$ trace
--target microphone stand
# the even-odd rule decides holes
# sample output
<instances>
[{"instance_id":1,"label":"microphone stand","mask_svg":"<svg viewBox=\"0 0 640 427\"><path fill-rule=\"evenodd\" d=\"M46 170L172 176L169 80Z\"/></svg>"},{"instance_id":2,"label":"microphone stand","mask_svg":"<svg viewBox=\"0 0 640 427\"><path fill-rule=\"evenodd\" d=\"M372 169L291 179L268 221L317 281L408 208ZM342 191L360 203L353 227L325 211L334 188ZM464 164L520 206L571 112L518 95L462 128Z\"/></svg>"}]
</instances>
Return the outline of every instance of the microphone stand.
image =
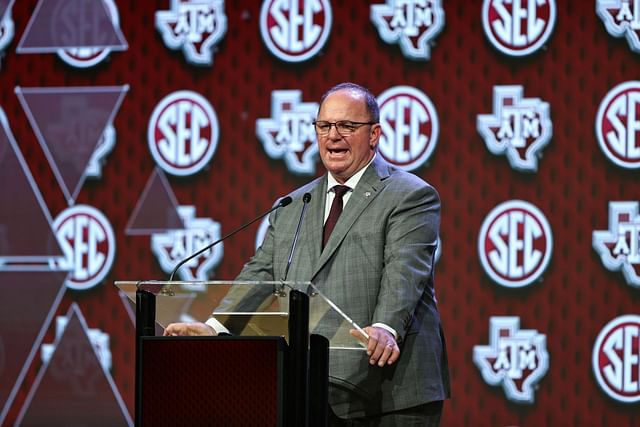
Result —
<instances>
[{"instance_id":1,"label":"microphone stand","mask_svg":"<svg viewBox=\"0 0 640 427\"><path fill-rule=\"evenodd\" d=\"M279 203L264 213L258 216L249 222L234 230L221 238L210 244L202 248L196 252L187 257L182 260L175 266L170 275L169 279L170 283L172 281L177 270L187 262L195 258L231 236L246 228L260 219L281 207L284 207L288 205L292 202L292 198L288 196L279 201Z\"/></svg>"}]
</instances>

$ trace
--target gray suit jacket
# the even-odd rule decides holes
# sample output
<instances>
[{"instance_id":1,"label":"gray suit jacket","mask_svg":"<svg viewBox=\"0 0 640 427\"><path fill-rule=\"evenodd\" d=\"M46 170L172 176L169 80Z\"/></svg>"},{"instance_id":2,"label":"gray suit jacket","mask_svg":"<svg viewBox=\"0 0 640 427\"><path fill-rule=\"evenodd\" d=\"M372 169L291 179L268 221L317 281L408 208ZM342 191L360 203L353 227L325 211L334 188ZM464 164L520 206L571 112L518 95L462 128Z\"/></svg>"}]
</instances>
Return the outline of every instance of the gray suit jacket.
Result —
<instances>
[{"instance_id":1,"label":"gray suit jacket","mask_svg":"<svg viewBox=\"0 0 640 427\"><path fill-rule=\"evenodd\" d=\"M440 201L435 189L416 176L389 165L379 155L367 169L351 196L324 250L321 246L327 182L325 175L289 194L295 199L290 206L276 211L270 216L270 225L262 245L240 273L238 280L282 280L302 206L302 195L307 192L312 195L287 280L311 281L362 327L381 322L393 327L399 334L401 354L399 360L393 365L382 368L369 365L366 352L352 351L332 352L330 356L330 402L336 415L343 417L356 417L392 411L447 398L449 394L449 378L446 351L433 286L433 264L440 222Z\"/></svg>"}]
</instances>

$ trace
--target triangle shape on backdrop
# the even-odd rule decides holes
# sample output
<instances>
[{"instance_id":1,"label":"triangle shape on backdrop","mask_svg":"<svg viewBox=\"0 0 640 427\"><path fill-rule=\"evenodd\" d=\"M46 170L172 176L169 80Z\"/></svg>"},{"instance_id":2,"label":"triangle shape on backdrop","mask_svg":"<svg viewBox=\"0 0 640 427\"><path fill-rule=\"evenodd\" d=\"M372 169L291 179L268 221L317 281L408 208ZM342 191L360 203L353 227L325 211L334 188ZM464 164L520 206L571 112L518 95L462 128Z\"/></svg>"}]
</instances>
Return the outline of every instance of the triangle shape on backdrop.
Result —
<instances>
[{"instance_id":1,"label":"triangle shape on backdrop","mask_svg":"<svg viewBox=\"0 0 640 427\"><path fill-rule=\"evenodd\" d=\"M67 312L65 326L59 329L51 352L36 377L17 419L17 425L51 425L52 414L55 414L55 423L59 425L124 426L133 426L133 422L128 410L107 368L101 362L100 357L104 357L104 351L110 351L107 343L100 356L90 338L92 332L89 328L77 304L74 301Z\"/></svg>"},{"instance_id":2,"label":"triangle shape on backdrop","mask_svg":"<svg viewBox=\"0 0 640 427\"><path fill-rule=\"evenodd\" d=\"M7 118L0 107L0 184L0 251L0 270L9 269L11 264L27 264L33 268L37 264L48 264L51 257L62 257L63 254L52 228L52 218L9 127ZM32 269L28 267L23 269Z\"/></svg>"},{"instance_id":3,"label":"triangle shape on backdrop","mask_svg":"<svg viewBox=\"0 0 640 427\"><path fill-rule=\"evenodd\" d=\"M185 226L177 211L178 203L164 173L156 167L148 180L142 193L125 228L125 235L149 235L173 229L183 229Z\"/></svg>"},{"instance_id":4,"label":"triangle shape on backdrop","mask_svg":"<svg viewBox=\"0 0 640 427\"><path fill-rule=\"evenodd\" d=\"M16 52L20 54L27 53L57 53L58 49L81 48L108 48L115 51L123 51L129 47L119 27L113 24L106 6L102 0L40 0L37 4L17 47Z\"/></svg>"},{"instance_id":5,"label":"triangle shape on backdrop","mask_svg":"<svg viewBox=\"0 0 640 427\"><path fill-rule=\"evenodd\" d=\"M60 186L69 204L73 205L78 194L86 178L88 165L102 137L106 127L112 124L116 114L128 89L128 85L107 87L50 87L28 88L16 87L15 91Z\"/></svg>"},{"instance_id":6,"label":"triangle shape on backdrop","mask_svg":"<svg viewBox=\"0 0 640 427\"><path fill-rule=\"evenodd\" d=\"M67 272L13 272L0 271L0 339L0 425L4 425L4 421L28 370L32 363L34 356L38 355L38 349L65 292L64 282Z\"/></svg>"}]
</instances>

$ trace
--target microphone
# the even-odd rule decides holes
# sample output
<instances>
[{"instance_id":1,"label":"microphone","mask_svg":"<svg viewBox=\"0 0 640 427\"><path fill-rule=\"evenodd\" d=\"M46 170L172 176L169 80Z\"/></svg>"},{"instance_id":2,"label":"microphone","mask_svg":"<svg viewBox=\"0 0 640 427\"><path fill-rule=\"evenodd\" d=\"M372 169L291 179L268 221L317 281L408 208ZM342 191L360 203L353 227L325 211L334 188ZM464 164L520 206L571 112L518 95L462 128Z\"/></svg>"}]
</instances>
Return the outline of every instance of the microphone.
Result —
<instances>
[{"instance_id":1,"label":"microphone","mask_svg":"<svg viewBox=\"0 0 640 427\"><path fill-rule=\"evenodd\" d=\"M289 269L292 262L293 256L299 237L301 227L306 209L311 199L311 193L305 193L302 198L303 202L303 206L301 212L300 218L297 226L293 241L285 271L282 281L286 281L288 274Z\"/></svg>"},{"instance_id":2,"label":"microphone","mask_svg":"<svg viewBox=\"0 0 640 427\"><path fill-rule=\"evenodd\" d=\"M212 243L204 247L180 261L175 267L170 274L169 281L173 281L173 278L178 269L187 262L195 258L219 243L251 225L265 216L278 209L284 207L288 205L292 202L292 198L289 196L285 196L287 197L282 198L278 203L269 210L258 216L249 222L245 224L219 239Z\"/></svg>"}]
</instances>

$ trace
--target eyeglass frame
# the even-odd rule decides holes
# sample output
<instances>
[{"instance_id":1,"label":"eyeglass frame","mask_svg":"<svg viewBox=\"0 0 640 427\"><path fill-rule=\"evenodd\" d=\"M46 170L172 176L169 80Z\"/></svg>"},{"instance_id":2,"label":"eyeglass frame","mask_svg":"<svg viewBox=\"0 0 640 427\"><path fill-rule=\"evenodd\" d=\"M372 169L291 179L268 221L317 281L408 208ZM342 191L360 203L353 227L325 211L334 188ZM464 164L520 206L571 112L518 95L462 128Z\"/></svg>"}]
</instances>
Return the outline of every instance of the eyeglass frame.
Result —
<instances>
[{"instance_id":1,"label":"eyeglass frame","mask_svg":"<svg viewBox=\"0 0 640 427\"><path fill-rule=\"evenodd\" d=\"M320 135L329 135L332 126L335 127L337 133L343 136L347 135L351 135L357 131L361 127L365 125L374 125L380 122L360 122L348 120L341 120L333 122L322 120L318 121L314 120L312 123L317 134ZM338 128L338 124L341 124L349 126L354 127L354 129L345 133L343 129L342 133ZM317 123L324 123L329 125L329 128L324 132L320 132L317 127Z\"/></svg>"}]
</instances>

